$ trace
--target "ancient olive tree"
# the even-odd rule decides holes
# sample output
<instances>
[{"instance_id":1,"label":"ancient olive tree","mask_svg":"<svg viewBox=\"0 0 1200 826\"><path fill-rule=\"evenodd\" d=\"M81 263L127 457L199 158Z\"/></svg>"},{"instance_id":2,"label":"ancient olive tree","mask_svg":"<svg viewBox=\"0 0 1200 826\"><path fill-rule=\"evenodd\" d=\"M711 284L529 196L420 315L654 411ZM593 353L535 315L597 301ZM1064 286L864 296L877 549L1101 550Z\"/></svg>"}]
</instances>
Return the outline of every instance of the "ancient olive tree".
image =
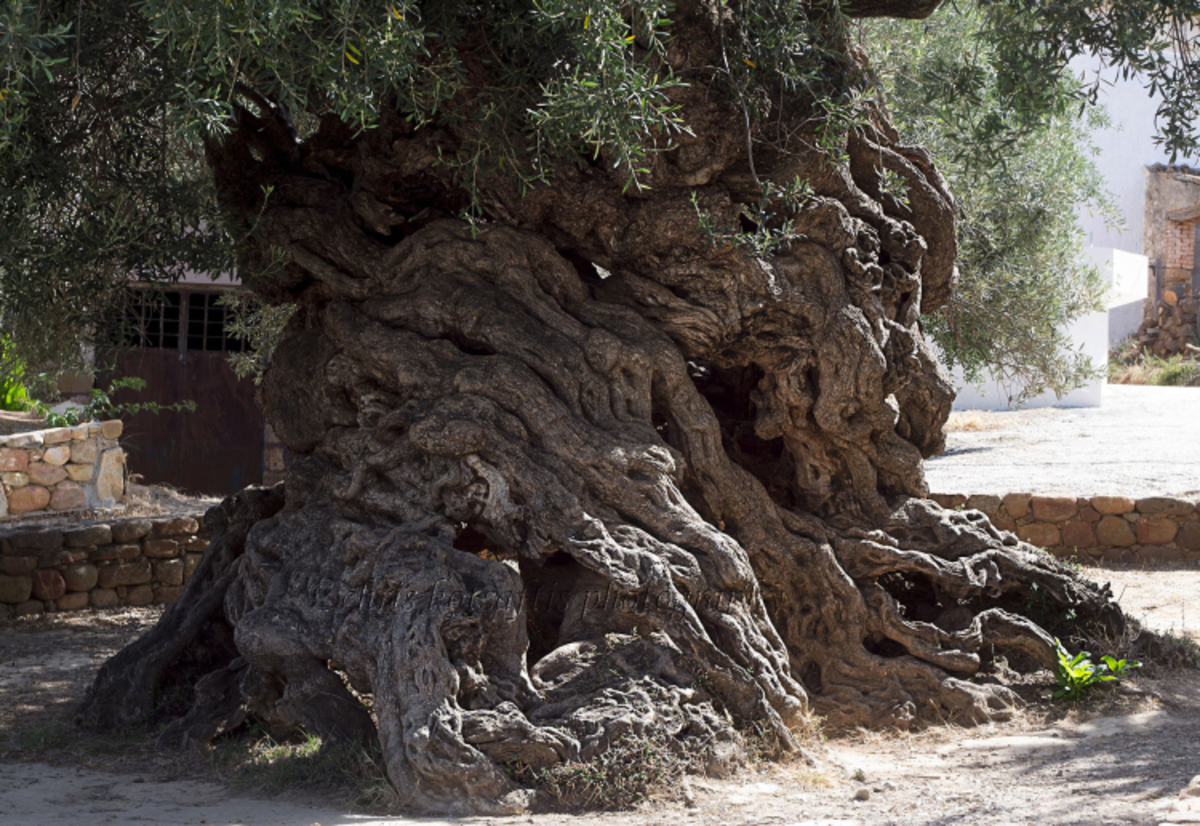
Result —
<instances>
[{"instance_id":1,"label":"ancient olive tree","mask_svg":"<svg viewBox=\"0 0 1200 826\"><path fill-rule=\"evenodd\" d=\"M210 513L211 549L157 627L104 665L78 713L83 725L108 728L162 719L164 697L186 697L190 710L166 724L163 745L203 744L252 720L280 735L303 728L331 741L378 739L391 780L414 809L490 810L524 806L530 793L509 769L590 759L628 738L655 732L694 752L728 753L753 726L795 750L791 728L814 712L832 724L879 725L986 720L1007 713L1017 699L996 676L999 658L1024 671L1053 663L1057 619L1119 627L1124 620L1106 593L972 512L949 512L926 500L921 459L939 451L952 391L924 344L919 319L945 304L955 284L955 203L925 150L900 144L848 38L848 17L929 15L937 0L862 0L843 5L793 0L697 0L299 3L292 0L148 0L131 8L85 3L10 7L10 26L61 25L56 37L5 55L6 66L34 66L6 103L6 119L43 107L59 113L74 160L109 169L95 130L68 128L77 109L114 134L134 114L186 154L193 135L227 217L243 278L264 301L297 306L261 385L271 426L299 457L281 488L245 490ZM132 56L119 118L95 103L92 37L118 27ZM1026 5L1032 65L1016 65L1013 84L1059 69L1074 43L1055 20L1038 30L1038 8ZM185 243L196 224L162 222L169 200L138 194L119 213ZM1047 105L1031 80L1030 110Z\"/></svg>"}]
</instances>

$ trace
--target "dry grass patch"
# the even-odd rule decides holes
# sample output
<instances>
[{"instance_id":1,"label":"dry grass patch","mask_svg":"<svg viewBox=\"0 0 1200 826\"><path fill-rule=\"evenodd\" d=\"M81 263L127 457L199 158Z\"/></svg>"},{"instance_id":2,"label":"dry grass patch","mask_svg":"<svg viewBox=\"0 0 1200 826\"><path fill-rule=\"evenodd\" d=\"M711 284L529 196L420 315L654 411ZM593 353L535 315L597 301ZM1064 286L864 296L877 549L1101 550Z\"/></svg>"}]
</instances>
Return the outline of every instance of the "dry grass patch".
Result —
<instances>
[{"instance_id":1,"label":"dry grass patch","mask_svg":"<svg viewBox=\"0 0 1200 826\"><path fill-rule=\"evenodd\" d=\"M1038 408L1032 409L998 410L973 410L951 411L944 429L948 433L984 432L1002 430L1023 426L1054 415L1058 412L1053 408Z\"/></svg>"},{"instance_id":2,"label":"dry grass patch","mask_svg":"<svg viewBox=\"0 0 1200 826\"><path fill-rule=\"evenodd\" d=\"M1187 352L1165 357L1156 356L1150 353L1143 353L1135 343L1127 342L1109 353L1108 382L1118 384L1195 387L1200 385L1200 348L1189 344Z\"/></svg>"}]
</instances>

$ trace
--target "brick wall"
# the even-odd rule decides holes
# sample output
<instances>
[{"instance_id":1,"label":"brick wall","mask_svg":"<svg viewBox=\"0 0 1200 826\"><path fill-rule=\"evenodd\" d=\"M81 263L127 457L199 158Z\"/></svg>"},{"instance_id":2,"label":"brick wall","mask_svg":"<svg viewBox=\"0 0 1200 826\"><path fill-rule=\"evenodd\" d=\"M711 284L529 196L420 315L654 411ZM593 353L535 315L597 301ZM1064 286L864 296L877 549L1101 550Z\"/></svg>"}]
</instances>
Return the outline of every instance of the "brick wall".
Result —
<instances>
[{"instance_id":1,"label":"brick wall","mask_svg":"<svg viewBox=\"0 0 1200 826\"><path fill-rule=\"evenodd\" d=\"M1165 283L1185 282L1189 280L1193 267L1195 222L1167 221L1165 228L1164 251Z\"/></svg>"}]
</instances>

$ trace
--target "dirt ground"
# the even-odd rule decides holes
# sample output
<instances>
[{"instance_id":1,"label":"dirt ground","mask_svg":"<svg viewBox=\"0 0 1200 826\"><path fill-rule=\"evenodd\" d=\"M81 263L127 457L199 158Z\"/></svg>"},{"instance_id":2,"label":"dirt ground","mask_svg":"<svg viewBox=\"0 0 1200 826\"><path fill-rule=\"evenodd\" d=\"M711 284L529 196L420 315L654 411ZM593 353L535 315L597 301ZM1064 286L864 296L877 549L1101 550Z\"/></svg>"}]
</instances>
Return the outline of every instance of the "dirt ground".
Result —
<instances>
[{"instance_id":1,"label":"dirt ground","mask_svg":"<svg viewBox=\"0 0 1200 826\"><path fill-rule=\"evenodd\" d=\"M334 796L296 788L271 799L260 789L232 789L208 757L155 753L149 733L103 738L79 735L70 725L70 714L97 665L157 619L153 608L120 611L53 615L0 622L0 823L69 826L100 823L179 824L253 824L257 826L372 826L385 823L562 824L627 826L756 824L790 826L1001 824L1147 824L1200 822L1200 796L1178 801L1179 793L1200 770L1200 672L1188 669L1145 671L1129 683L1141 691L1157 693L1161 699L1106 691L1076 708L1066 708L1044 697L1009 722L969 729L938 727L918 734L850 732L812 744L817 765L760 763L729 779L691 778L670 793L631 812L581 815L530 815L450 821L353 814ZM1200 569L1175 568L1153 570L1087 569L1092 578L1111 583L1127 612L1155 628L1200 641Z\"/></svg>"},{"instance_id":2,"label":"dirt ground","mask_svg":"<svg viewBox=\"0 0 1200 826\"><path fill-rule=\"evenodd\" d=\"M932 493L1005 494L1025 491L1037 495L1110 496L1174 496L1191 499L1200 498L1200 440L1190 437L1200 416L1200 392L1195 388L1119 385L1103 385L1103 406L1090 408L1053 407L998 411L955 411L947 423L946 451L925 463L926 479Z\"/></svg>"}]
</instances>

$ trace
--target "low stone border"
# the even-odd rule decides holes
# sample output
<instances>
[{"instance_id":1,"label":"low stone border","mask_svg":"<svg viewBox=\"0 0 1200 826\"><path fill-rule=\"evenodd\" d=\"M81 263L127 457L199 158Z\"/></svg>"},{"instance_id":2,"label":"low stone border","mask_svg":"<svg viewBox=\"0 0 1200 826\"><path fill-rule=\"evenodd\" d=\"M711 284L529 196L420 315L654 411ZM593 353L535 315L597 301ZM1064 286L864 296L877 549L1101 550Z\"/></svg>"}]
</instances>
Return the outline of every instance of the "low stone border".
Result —
<instances>
[{"instance_id":1,"label":"low stone border","mask_svg":"<svg viewBox=\"0 0 1200 826\"><path fill-rule=\"evenodd\" d=\"M984 512L998 528L1016 533L1021 540L1044 548L1057 556L1085 561L1125 562L1200 561L1200 503L1169 497L1132 498L1107 496L1080 497L1060 496L1035 496L1028 493L1011 493L1004 496L986 495L936 494L929 497L945 507L974 509Z\"/></svg>"},{"instance_id":2,"label":"low stone border","mask_svg":"<svg viewBox=\"0 0 1200 826\"><path fill-rule=\"evenodd\" d=\"M0 618L123 605L141 606L156 603L168 603L177 598L208 545L201 513L92 523L73 528L15 527L0 533Z\"/></svg>"},{"instance_id":3,"label":"low stone border","mask_svg":"<svg viewBox=\"0 0 1200 826\"><path fill-rule=\"evenodd\" d=\"M0 436L0 522L13 517L39 516L89 508L110 508L124 500L126 487L125 457L117 441L122 431L122 421L114 420Z\"/></svg>"}]
</instances>

